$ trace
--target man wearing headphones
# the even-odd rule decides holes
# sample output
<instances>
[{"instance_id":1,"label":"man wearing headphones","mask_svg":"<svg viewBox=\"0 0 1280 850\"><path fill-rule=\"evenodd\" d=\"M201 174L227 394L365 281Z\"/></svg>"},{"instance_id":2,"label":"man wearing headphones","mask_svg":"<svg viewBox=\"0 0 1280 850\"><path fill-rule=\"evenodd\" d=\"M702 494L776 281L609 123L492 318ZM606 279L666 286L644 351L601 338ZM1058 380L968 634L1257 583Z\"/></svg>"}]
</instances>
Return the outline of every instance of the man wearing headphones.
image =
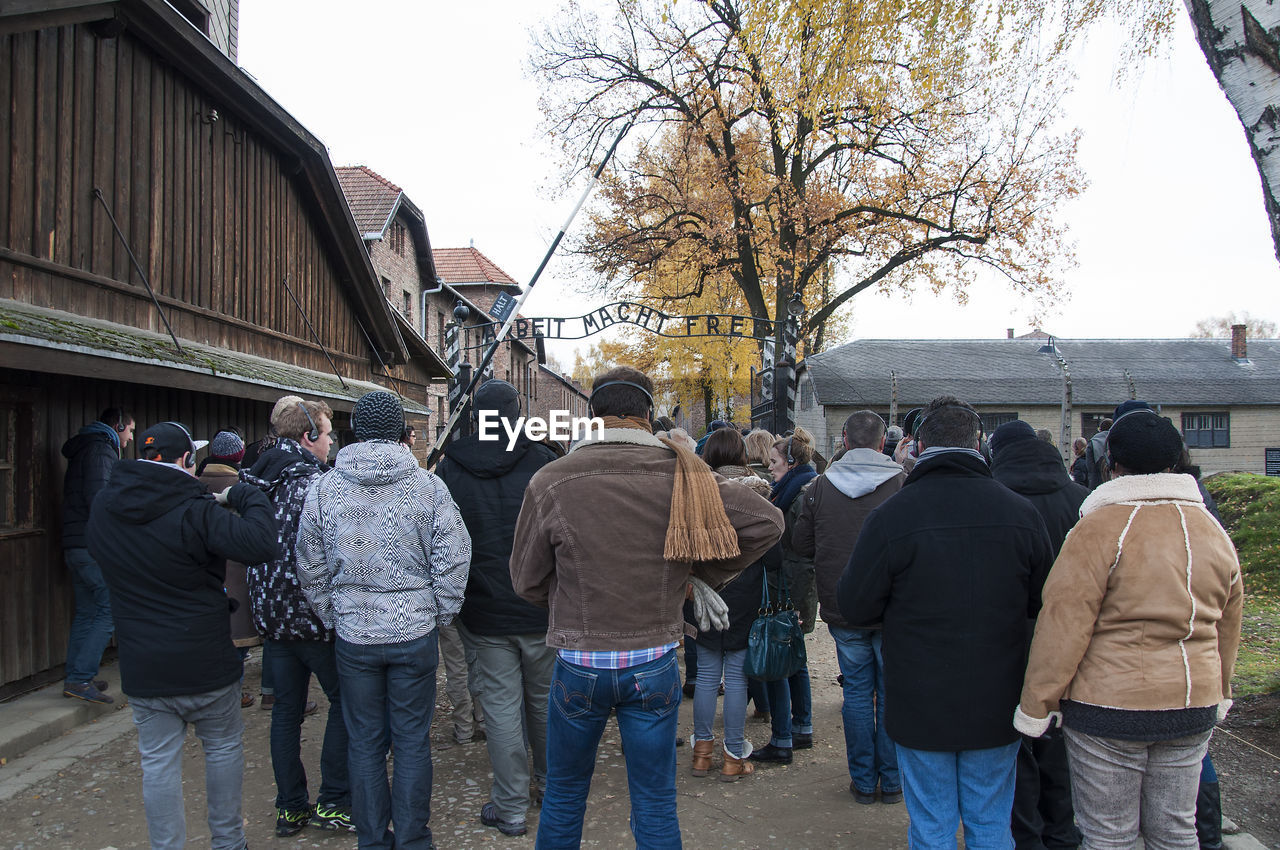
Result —
<instances>
[{"instance_id":1,"label":"man wearing headphones","mask_svg":"<svg viewBox=\"0 0 1280 850\"><path fill-rule=\"evenodd\" d=\"M682 690L675 649L684 632L682 608L692 576L713 587L721 587L772 547L783 532L783 514L751 489L718 476L692 452L652 435L652 382L642 371L618 366L595 377L588 409L603 420L603 434L578 441L568 455L543 467L530 479L516 527L510 570L515 592L533 604L550 609L546 643L557 650L549 699L547 742L548 774L536 845L542 849L580 846L586 803L598 745L610 712L616 713L627 763L632 828L638 844L649 849L681 847L675 789L677 719Z\"/></svg>"},{"instance_id":2,"label":"man wearing headphones","mask_svg":"<svg viewBox=\"0 0 1280 850\"><path fill-rule=\"evenodd\" d=\"M1055 557L1044 521L1031 503L995 480L978 448L982 422L973 407L952 396L940 396L926 406L914 429L921 454L899 492L868 514L835 592L840 612L849 623L882 624L885 689L885 727L894 745L910 820L909 842L913 850L956 847L956 829L961 821L970 848L1012 848L1011 818L1019 735L1008 719L1019 698L1025 668L1027 620L1039 612L1042 586Z\"/></svg>"},{"instance_id":3,"label":"man wearing headphones","mask_svg":"<svg viewBox=\"0 0 1280 850\"><path fill-rule=\"evenodd\" d=\"M240 850L245 847L241 802L243 762L240 686L243 665L231 638L225 584L225 559L254 563L274 558L278 546L270 502L253 486L238 483L214 497L194 475L195 453L202 447L179 422L163 422L145 431L139 439L143 460L118 460L111 473L111 486L94 498L85 532L89 552L100 567L111 593L123 689L131 701L143 774L143 794L151 848L183 848L186 836L182 787L182 746L187 723L192 725L204 748L206 788L212 850Z\"/></svg>"},{"instance_id":4,"label":"man wearing headphones","mask_svg":"<svg viewBox=\"0 0 1280 850\"><path fill-rule=\"evenodd\" d=\"M110 640L113 628L109 594L100 569L87 550L84 531L93 499L106 487L110 471L132 439L135 426L133 418L119 407L108 407L100 416L64 444L61 451L68 463L64 481L62 513L62 541L65 558L75 595L75 614L69 632L63 696L107 705L114 700L104 693L107 683L96 679L103 651Z\"/></svg>"},{"instance_id":5,"label":"man wearing headphones","mask_svg":"<svg viewBox=\"0 0 1280 850\"><path fill-rule=\"evenodd\" d=\"M276 836L285 837L296 834L309 824L324 829L352 829L350 788L347 766L348 733L343 717L333 633L312 610L298 580L295 547L305 496L312 483L325 471L332 442L332 410L325 402L288 397L279 401L271 419L278 438L248 470L241 470L241 480L259 488L272 503L281 550L271 562L250 564L246 575L255 626L264 638L263 669L269 669L274 688L270 741L273 771L276 784ZM321 752L320 781L313 807L301 755L301 729L307 701L308 684L313 672L330 702Z\"/></svg>"}]
</instances>

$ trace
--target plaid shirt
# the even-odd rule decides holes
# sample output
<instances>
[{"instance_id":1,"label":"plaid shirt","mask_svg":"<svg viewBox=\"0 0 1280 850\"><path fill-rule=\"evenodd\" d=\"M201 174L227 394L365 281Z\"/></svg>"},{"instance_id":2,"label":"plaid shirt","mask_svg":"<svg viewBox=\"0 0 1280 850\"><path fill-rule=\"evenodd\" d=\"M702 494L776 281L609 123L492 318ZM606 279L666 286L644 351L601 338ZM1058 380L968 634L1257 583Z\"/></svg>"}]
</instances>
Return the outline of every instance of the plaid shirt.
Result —
<instances>
[{"instance_id":1,"label":"plaid shirt","mask_svg":"<svg viewBox=\"0 0 1280 850\"><path fill-rule=\"evenodd\" d=\"M639 650L617 651L598 651L558 650L558 657L567 663L589 668L602 669L624 669L640 665L660 658L678 646L678 642L673 642L657 647Z\"/></svg>"}]
</instances>

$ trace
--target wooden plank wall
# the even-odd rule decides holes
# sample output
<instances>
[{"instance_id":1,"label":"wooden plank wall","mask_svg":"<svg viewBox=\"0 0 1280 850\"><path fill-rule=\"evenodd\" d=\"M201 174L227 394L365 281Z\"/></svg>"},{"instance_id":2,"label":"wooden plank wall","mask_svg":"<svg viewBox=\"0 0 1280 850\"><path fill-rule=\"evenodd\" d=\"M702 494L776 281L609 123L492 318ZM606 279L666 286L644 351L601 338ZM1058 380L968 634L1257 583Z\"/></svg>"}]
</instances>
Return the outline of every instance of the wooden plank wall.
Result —
<instances>
[{"instance_id":1,"label":"wooden plank wall","mask_svg":"<svg viewBox=\"0 0 1280 850\"><path fill-rule=\"evenodd\" d=\"M108 406L122 406L134 415L138 433L154 422L175 419L190 427L198 439L210 439L219 428L234 424L251 441L265 435L272 404L235 397L190 392L185 390L0 369L0 400L22 398L30 402L35 427L30 471L37 485L34 527L21 533L0 536L0 698L60 677L65 658L67 634L74 608L70 584L62 558L59 511L66 463L60 452L63 443ZM126 448L125 457L135 457L136 443Z\"/></svg>"},{"instance_id":2,"label":"wooden plank wall","mask_svg":"<svg viewBox=\"0 0 1280 850\"><path fill-rule=\"evenodd\" d=\"M331 254L332 236L319 228L295 160L272 147L238 120L228 105L212 101L127 32L115 38L99 38L86 26L70 26L0 37L0 103L0 142L7 142L11 154L0 159L0 241L9 249L62 266L134 285L129 294L52 270L6 263L0 281L0 296L161 332L165 331L93 190L101 188L121 228L160 297L179 336L322 371L330 369L281 283L286 275L322 340L348 377L369 377L369 352Z\"/></svg>"}]
</instances>

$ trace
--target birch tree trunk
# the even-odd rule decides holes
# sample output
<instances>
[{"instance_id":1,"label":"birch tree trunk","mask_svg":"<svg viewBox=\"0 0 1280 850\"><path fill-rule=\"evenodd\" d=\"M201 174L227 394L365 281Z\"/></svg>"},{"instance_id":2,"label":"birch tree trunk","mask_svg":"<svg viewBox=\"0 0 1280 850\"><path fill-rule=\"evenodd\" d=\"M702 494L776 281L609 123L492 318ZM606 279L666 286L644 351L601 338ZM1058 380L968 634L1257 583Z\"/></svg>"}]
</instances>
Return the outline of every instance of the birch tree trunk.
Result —
<instances>
[{"instance_id":1,"label":"birch tree trunk","mask_svg":"<svg viewBox=\"0 0 1280 850\"><path fill-rule=\"evenodd\" d=\"M1261 178L1264 202L1271 228L1276 256L1280 259L1280 149L1280 4L1270 0L1184 0L1194 26L1197 39L1212 71L1240 119Z\"/></svg>"}]
</instances>

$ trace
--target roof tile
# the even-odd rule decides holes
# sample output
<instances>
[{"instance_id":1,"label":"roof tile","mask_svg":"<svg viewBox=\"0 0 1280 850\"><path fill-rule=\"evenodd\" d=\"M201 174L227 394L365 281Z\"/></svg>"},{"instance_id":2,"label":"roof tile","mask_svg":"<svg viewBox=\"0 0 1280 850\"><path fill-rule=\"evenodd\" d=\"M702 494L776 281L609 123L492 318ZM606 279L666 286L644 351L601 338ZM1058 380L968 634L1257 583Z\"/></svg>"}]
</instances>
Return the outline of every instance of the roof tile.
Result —
<instances>
[{"instance_id":1,"label":"roof tile","mask_svg":"<svg viewBox=\"0 0 1280 850\"><path fill-rule=\"evenodd\" d=\"M361 235L381 237L402 194L403 190L365 165L339 167L335 169L340 184Z\"/></svg>"},{"instance_id":2,"label":"roof tile","mask_svg":"<svg viewBox=\"0 0 1280 850\"><path fill-rule=\"evenodd\" d=\"M481 252L473 247L432 249L437 272L448 283L452 285L481 284L494 284L518 286L517 282Z\"/></svg>"}]
</instances>

